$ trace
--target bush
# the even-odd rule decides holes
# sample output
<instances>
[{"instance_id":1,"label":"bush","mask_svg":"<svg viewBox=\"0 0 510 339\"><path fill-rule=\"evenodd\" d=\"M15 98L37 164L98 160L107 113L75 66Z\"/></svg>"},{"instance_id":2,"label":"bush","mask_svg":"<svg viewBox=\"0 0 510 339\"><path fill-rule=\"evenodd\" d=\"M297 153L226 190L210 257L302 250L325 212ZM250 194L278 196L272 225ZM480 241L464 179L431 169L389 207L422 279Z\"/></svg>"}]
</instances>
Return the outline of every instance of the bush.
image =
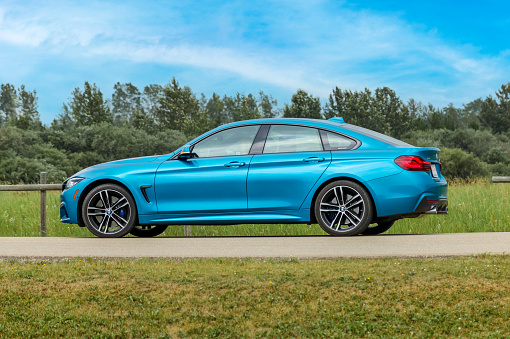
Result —
<instances>
[{"instance_id":1,"label":"bush","mask_svg":"<svg viewBox=\"0 0 510 339\"><path fill-rule=\"evenodd\" d=\"M448 178L465 178L486 176L489 175L489 170L488 165L477 158L471 153L464 152L463 150L457 148L453 149L443 148L440 153L441 157L441 162L443 165L443 175Z\"/></svg>"}]
</instances>

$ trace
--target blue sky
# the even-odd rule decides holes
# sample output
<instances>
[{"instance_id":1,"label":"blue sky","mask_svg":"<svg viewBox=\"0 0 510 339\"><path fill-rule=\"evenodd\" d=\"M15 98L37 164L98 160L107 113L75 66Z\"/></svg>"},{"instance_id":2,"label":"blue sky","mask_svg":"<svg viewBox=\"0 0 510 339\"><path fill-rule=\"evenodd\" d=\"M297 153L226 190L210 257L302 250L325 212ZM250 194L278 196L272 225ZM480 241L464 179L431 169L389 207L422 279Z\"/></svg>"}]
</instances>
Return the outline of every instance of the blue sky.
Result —
<instances>
[{"instance_id":1,"label":"blue sky","mask_svg":"<svg viewBox=\"0 0 510 339\"><path fill-rule=\"evenodd\" d=\"M273 95L282 107L300 87L325 101L334 87L356 90L389 86L404 100L411 98L438 106L452 103L459 106L477 98L493 94L501 85L510 81L510 2L506 1L298 1L107 1L0 1L0 83L11 83L18 87L22 84L38 91L41 120L47 124L57 115L75 87L82 87L86 80L99 86L106 97L110 97L115 82L131 82L140 88L151 83L165 84L175 77L181 84L190 86L196 94L204 93L209 98L213 92L221 94L256 93L260 90Z\"/></svg>"}]
</instances>

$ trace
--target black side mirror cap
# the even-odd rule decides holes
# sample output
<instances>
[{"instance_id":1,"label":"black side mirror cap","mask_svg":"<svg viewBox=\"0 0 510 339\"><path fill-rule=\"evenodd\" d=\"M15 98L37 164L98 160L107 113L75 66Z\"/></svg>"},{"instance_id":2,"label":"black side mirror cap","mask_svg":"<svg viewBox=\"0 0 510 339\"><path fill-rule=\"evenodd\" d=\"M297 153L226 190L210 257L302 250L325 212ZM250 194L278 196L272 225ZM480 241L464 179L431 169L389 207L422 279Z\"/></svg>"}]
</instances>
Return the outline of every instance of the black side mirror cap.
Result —
<instances>
[{"instance_id":1,"label":"black side mirror cap","mask_svg":"<svg viewBox=\"0 0 510 339\"><path fill-rule=\"evenodd\" d=\"M178 156L178 159L181 160L187 160L187 159L191 158L193 153L191 151L190 146L183 146Z\"/></svg>"}]
</instances>

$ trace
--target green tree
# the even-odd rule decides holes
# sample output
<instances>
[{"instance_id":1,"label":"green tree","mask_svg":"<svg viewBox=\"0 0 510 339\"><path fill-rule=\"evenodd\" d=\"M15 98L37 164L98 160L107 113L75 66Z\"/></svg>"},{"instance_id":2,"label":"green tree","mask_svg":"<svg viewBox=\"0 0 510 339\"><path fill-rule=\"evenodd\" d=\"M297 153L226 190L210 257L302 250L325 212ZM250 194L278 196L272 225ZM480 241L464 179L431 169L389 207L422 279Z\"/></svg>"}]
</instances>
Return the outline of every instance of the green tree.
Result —
<instances>
[{"instance_id":1,"label":"green tree","mask_svg":"<svg viewBox=\"0 0 510 339\"><path fill-rule=\"evenodd\" d=\"M263 91L259 91L259 106L260 116L264 118L273 118L277 116L278 112L276 108L277 106L277 100L272 97L271 95L266 95Z\"/></svg>"},{"instance_id":2,"label":"green tree","mask_svg":"<svg viewBox=\"0 0 510 339\"><path fill-rule=\"evenodd\" d=\"M187 135L194 135L200 127L196 124L200 120L199 101L188 86L181 87L176 79L174 77L171 82L164 86L161 97L159 99L159 107L155 110L156 120L160 130L169 129L179 130Z\"/></svg>"},{"instance_id":3,"label":"green tree","mask_svg":"<svg viewBox=\"0 0 510 339\"><path fill-rule=\"evenodd\" d=\"M16 119L16 126L23 129L27 129L33 127L40 127L41 125L39 118L39 113L37 109L38 103L37 105L38 98L35 90L31 92L26 90L24 85L20 85L22 86L18 89L20 105L20 113Z\"/></svg>"},{"instance_id":4,"label":"green tree","mask_svg":"<svg viewBox=\"0 0 510 339\"><path fill-rule=\"evenodd\" d=\"M126 124L131 118L134 112L140 112L143 110L141 100L142 96L138 88L130 83L120 84L118 81L114 86L114 91L112 95L112 111L114 124L120 126Z\"/></svg>"},{"instance_id":5,"label":"green tree","mask_svg":"<svg viewBox=\"0 0 510 339\"><path fill-rule=\"evenodd\" d=\"M336 87L330 95L329 100L329 105L327 105L325 117L328 119L335 116L344 118L347 123L357 125L383 133L388 133L389 127L382 112L380 107L375 104L375 100L370 90L366 88L364 91L354 92L347 90L344 91L337 87Z\"/></svg>"},{"instance_id":6,"label":"green tree","mask_svg":"<svg viewBox=\"0 0 510 339\"><path fill-rule=\"evenodd\" d=\"M291 105L285 105L283 117L288 118L303 118L322 119L321 106L320 100L319 98L307 93L306 91L300 89L291 97Z\"/></svg>"},{"instance_id":7,"label":"green tree","mask_svg":"<svg viewBox=\"0 0 510 339\"><path fill-rule=\"evenodd\" d=\"M417 102L413 99L410 99L406 105L408 112L410 120L410 130L419 131L424 131L428 129L425 113L424 115L424 106L421 102Z\"/></svg>"},{"instance_id":8,"label":"green tree","mask_svg":"<svg viewBox=\"0 0 510 339\"><path fill-rule=\"evenodd\" d=\"M63 130L68 130L75 126L75 122L72 116L72 113L68 106L64 103L63 104L60 113L54 119L51 124L51 129L65 131Z\"/></svg>"},{"instance_id":9,"label":"green tree","mask_svg":"<svg viewBox=\"0 0 510 339\"><path fill-rule=\"evenodd\" d=\"M6 84L0 84L0 125L12 119L13 121L17 116L18 100L16 90L14 86L8 83Z\"/></svg>"},{"instance_id":10,"label":"green tree","mask_svg":"<svg viewBox=\"0 0 510 339\"><path fill-rule=\"evenodd\" d=\"M439 109L435 108L433 105L429 104L429 105L425 106L425 113L428 125L432 130L444 128L444 116L443 112Z\"/></svg>"},{"instance_id":11,"label":"green tree","mask_svg":"<svg viewBox=\"0 0 510 339\"><path fill-rule=\"evenodd\" d=\"M258 108L258 104L256 100L252 94L245 95L238 93L232 97L225 96L223 100L225 112L231 122L234 121L239 121L253 119L257 119L261 117Z\"/></svg>"},{"instance_id":12,"label":"green tree","mask_svg":"<svg viewBox=\"0 0 510 339\"><path fill-rule=\"evenodd\" d=\"M483 124L491 128L494 133L502 133L510 130L510 83L501 86L501 89L496 92L496 100L491 96L487 97L485 101L482 104L482 108L480 114L480 118Z\"/></svg>"},{"instance_id":13,"label":"green tree","mask_svg":"<svg viewBox=\"0 0 510 339\"><path fill-rule=\"evenodd\" d=\"M146 131L147 133L154 134L157 130L157 126L153 118L143 110L138 110L140 111L134 111L131 116L130 120L130 124L132 127Z\"/></svg>"},{"instance_id":14,"label":"green tree","mask_svg":"<svg viewBox=\"0 0 510 339\"><path fill-rule=\"evenodd\" d=\"M377 111L381 113L385 120L387 133L394 137L399 138L405 133L409 131L410 121L409 111L407 108L394 91L387 87L376 88L374 101Z\"/></svg>"},{"instance_id":15,"label":"green tree","mask_svg":"<svg viewBox=\"0 0 510 339\"><path fill-rule=\"evenodd\" d=\"M463 106L463 112L462 116L463 120L463 127L467 127L476 130L480 129L480 115L482 108L483 100L480 98L478 98L464 105Z\"/></svg>"},{"instance_id":16,"label":"green tree","mask_svg":"<svg viewBox=\"0 0 510 339\"><path fill-rule=\"evenodd\" d=\"M213 93L211 98L206 102L204 109L207 113L209 120L210 127L213 128L224 124L230 122L230 120L227 112L225 109L225 105L223 100L217 93Z\"/></svg>"},{"instance_id":17,"label":"green tree","mask_svg":"<svg viewBox=\"0 0 510 339\"><path fill-rule=\"evenodd\" d=\"M74 90L68 106L72 117L78 126L79 125L87 126L105 122L112 123L112 115L106 101L103 98L102 92L98 89L94 83L92 87L86 80L83 92L78 87Z\"/></svg>"},{"instance_id":18,"label":"green tree","mask_svg":"<svg viewBox=\"0 0 510 339\"><path fill-rule=\"evenodd\" d=\"M146 113L151 117L155 118L157 109L159 106L159 102L163 92L163 86L156 84L151 84L144 87L142 95L141 104L144 111Z\"/></svg>"},{"instance_id":19,"label":"green tree","mask_svg":"<svg viewBox=\"0 0 510 339\"><path fill-rule=\"evenodd\" d=\"M451 102L448 106L443 109L444 121L444 125L443 127L449 130L455 130L460 126L461 122L461 114L462 116L461 110L458 109L454 107L452 103Z\"/></svg>"}]
</instances>

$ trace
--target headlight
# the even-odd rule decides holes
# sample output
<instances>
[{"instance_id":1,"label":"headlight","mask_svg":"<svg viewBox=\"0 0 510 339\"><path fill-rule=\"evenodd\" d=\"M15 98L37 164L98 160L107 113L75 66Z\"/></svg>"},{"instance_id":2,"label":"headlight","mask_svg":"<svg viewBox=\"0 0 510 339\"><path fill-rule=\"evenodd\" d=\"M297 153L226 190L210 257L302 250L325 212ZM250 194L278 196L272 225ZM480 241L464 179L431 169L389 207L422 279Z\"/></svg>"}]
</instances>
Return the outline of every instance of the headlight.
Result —
<instances>
[{"instance_id":1,"label":"headlight","mask_svg":"<svg viewBox=\"0 0 510 339\"><path fill-rule=\"evenodd\" d=\"M66 183L65 189L68 189L72 187L82 181L85 178L79 177L72 177L74 178L70 178Z\"/></svg>"}]
</instances>

